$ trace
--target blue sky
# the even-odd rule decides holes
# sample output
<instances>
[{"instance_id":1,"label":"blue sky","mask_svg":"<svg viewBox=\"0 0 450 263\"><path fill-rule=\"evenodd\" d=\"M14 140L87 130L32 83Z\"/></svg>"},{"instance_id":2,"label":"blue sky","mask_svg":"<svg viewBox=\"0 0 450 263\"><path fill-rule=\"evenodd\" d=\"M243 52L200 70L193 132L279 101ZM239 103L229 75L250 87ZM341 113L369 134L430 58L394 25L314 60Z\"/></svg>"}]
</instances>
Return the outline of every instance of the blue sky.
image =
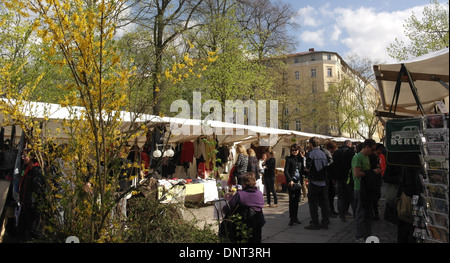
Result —
<instances>
[{"instance_id":1,"label":"blue sky","mask_svg":"<svg viewBox=\"0 0 450 263\"><path fill-rule=\"evenodd\" d=\"M344 0L337 1L333 0L280 0L281 2L291 4L297 15L293 18L301 26L295 31L290 31L298 42L296 52L304 52L313 47L316 51L329 51L336 52L344 58L349 54L354 53L363 58L365 57L382 62L396 62L387 55L386 48L397 38L406 42L403 25L406 19L414 13L418 18L422 17L423 6L430 4L430 0L360 0L356 1ZM440 4L447 4L447 1L439 0Z\"/></svg>"}]
</instances>

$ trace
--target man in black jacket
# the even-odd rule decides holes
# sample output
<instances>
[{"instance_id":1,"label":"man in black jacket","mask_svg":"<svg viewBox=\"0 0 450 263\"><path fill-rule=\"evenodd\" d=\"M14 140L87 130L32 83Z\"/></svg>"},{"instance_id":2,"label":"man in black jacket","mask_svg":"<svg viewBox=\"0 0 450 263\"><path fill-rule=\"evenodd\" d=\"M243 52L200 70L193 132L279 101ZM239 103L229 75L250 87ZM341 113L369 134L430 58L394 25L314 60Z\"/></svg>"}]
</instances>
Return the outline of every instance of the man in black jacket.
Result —
<instances>
[{"instance_id":1,"label":"man in black jacket","mask_svg":"<svg viewBox=\"0 0 450 263\"><path fill-rule=\"evenodd\" d=\"M353 189L349 189L346 182L348 178L349 172L351 168L351 163L352 159L355 154L350 140L346 140L343 145L336 150L333 154L334 165L333 166L333 174L336 181L338 201L337 202L339 217L342 221L345 221L345 216L347 213L351 203L353 194L352 195Z\"/></svg>"},{"instance_id":2,"label":"man in black jacket","mask_svg":"<svg viewBox=\"0 0 450 263\"><path fill-rule=\"evenodd\" d=\"M302 183L303 183L302 176L304 168L302 158L304 157L299 156L299 148L300 148L297 144L293 144L290 149L291 155L286 158L284 170L284 175L285 175L288 188L289 200L289 215L290 219L288 225L291 226L295 223L301 224L297 217L298 211L298 205L301 193Z\"/></svg>"},{"instance_id":3,"label":"man in black jacket","mask_svg":"<svg viewBox=\"0 0 450 263\"><path fill-rule=\"evenodd\" d=\"M310 225L305 227L305 229L312 230L318 230L321 228L328 229L328 224L330 223L329 216L328 191L326 179L326 169L328 165L328 161L324 152L319 147L319 142L317 137L311 137L309 143L312 148L308 153L306 157L306 169L309 182L308 187L308 202L311 218ZM319 224L318 208L321 208L322 221Z\"/></svg>"}]
</instances>

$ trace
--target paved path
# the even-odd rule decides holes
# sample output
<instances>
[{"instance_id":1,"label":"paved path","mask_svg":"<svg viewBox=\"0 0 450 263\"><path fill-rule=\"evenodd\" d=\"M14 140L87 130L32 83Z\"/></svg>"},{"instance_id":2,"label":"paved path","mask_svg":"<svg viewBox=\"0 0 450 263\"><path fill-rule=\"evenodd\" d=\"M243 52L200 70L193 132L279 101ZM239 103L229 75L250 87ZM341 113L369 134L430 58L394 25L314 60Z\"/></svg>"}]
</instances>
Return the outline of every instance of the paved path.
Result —
<instances>
[{"instance_id":1,"label":"paved path","mask_svg":"<svg viewBox=\"0 0 450 263\"><path fill-rule=\"evenodd\" d=\"M353 243L355 239L355 225L352 218L348 218L346 222L342 222L339 218L330 218L331 223L329 229L311 230L304 229L304 226L309 225L310 218L308 202L304 201L300 202L299 206L298 217L301 223L288 226L289 217L288 202L288 197L287 193L278 193L278 207L274 208L264 208L264 214L267 222L262 231L262 243ZM396 225L383 220L384 202L384 194L385 188L383 185L382 190L382 197L379 203L379 208L381 220L373 222L372 234L379 238L380 243L396 243L397 235L397 229ZM215 229L217 229L217 220L213 219L214 211L214 205L208 205L203 207L186 209L185 215L189 218L195 217L200 221L200 225L205 224L213 224Z\"/></svg>"}]
</instances>

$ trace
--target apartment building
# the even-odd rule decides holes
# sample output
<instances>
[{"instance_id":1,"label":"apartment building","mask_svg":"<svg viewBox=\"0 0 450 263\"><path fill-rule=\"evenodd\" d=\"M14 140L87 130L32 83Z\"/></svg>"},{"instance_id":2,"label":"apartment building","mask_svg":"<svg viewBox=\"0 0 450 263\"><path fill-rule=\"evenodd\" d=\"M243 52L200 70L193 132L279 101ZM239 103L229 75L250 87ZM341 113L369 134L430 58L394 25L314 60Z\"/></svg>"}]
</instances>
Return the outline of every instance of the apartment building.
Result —
<instances>
[{"instance_id":1,"label":"apartment building","mask_svg":"<svg viewBox=\"0 0 450 263\"><path fill-rule=\"evenodd\" d=\"M364 78L360 77L355 71L350 68L337 52L321 51L315 51L313 48L306 52L290 54L283 59L286 65L283 83L287 99L279 105L280 113L280 127L286 129L317 133L334 136L343 136L353 138L360 138L356 132L349 133L344 124L350 124L349 119L354 111L351 106L355 104L356 96L352 87L359 85L367 85ZM374 88L370 84L371 96L378 96ZM358 129L365 129L364 125L359 125Z\"/></svg>"}]
</instances>

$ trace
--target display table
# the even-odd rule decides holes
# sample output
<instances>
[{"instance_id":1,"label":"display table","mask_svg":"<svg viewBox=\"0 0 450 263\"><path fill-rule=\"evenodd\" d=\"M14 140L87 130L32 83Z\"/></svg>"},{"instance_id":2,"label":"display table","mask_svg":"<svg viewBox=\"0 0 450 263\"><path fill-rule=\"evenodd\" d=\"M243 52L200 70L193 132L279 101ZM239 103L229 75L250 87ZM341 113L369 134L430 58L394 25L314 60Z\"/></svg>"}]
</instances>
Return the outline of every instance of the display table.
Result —
<instances>
[{"instance_id":1,"label":"display table","mask_svg":"<svg viewBox=\"0 0 450 263\"><path fill-rule=\"evenodd\" d=\"M163 202L169 202L184 203L185 201L196 202L201 202L205 203L213 201L218 198L218 191L216 183L216 180L202 180L199 182L195 182L184 184L173 185L172 182L165 180L158 180L158 198L164 197L162 199ZM226 181L220 181L220 183L226 185Z\"/></svg>"},{"instance_id":2,"label":"display table","mask_svg":"<svg viewBox=\"0 0 450 263\"><path fill-rule=\"evenodd\" d=\"M204 184L202 183L191 183L186 185L186 196L185 201L196 202L200 202L203 200L204 196Z\"/></svg>"},{"instance_id":3,"label":"display table","mask_svg":"<svg viewBox=\"0 0 450 263\"><path fill-rule=\"evenodd\" d=\"M216 182L215 180L204 180L203 182L199 183L194 183L186 184L186 194L185 201L200 202L206 203L209 202L213 201L218 198L218 192Z\"/></svg>"},{"instance_id":4,"label":"display table","mask_svg":"<svg viewBox=\"0 0 450 263\"><path fill-rule=\"evenodd\" d=\"M185 185L174 185L169 188L166 187L162 185L158 186L158 198L160 198L162 203L179 203L184 204L186 195L186 189Z\"/></svg>"}]
</instances>

